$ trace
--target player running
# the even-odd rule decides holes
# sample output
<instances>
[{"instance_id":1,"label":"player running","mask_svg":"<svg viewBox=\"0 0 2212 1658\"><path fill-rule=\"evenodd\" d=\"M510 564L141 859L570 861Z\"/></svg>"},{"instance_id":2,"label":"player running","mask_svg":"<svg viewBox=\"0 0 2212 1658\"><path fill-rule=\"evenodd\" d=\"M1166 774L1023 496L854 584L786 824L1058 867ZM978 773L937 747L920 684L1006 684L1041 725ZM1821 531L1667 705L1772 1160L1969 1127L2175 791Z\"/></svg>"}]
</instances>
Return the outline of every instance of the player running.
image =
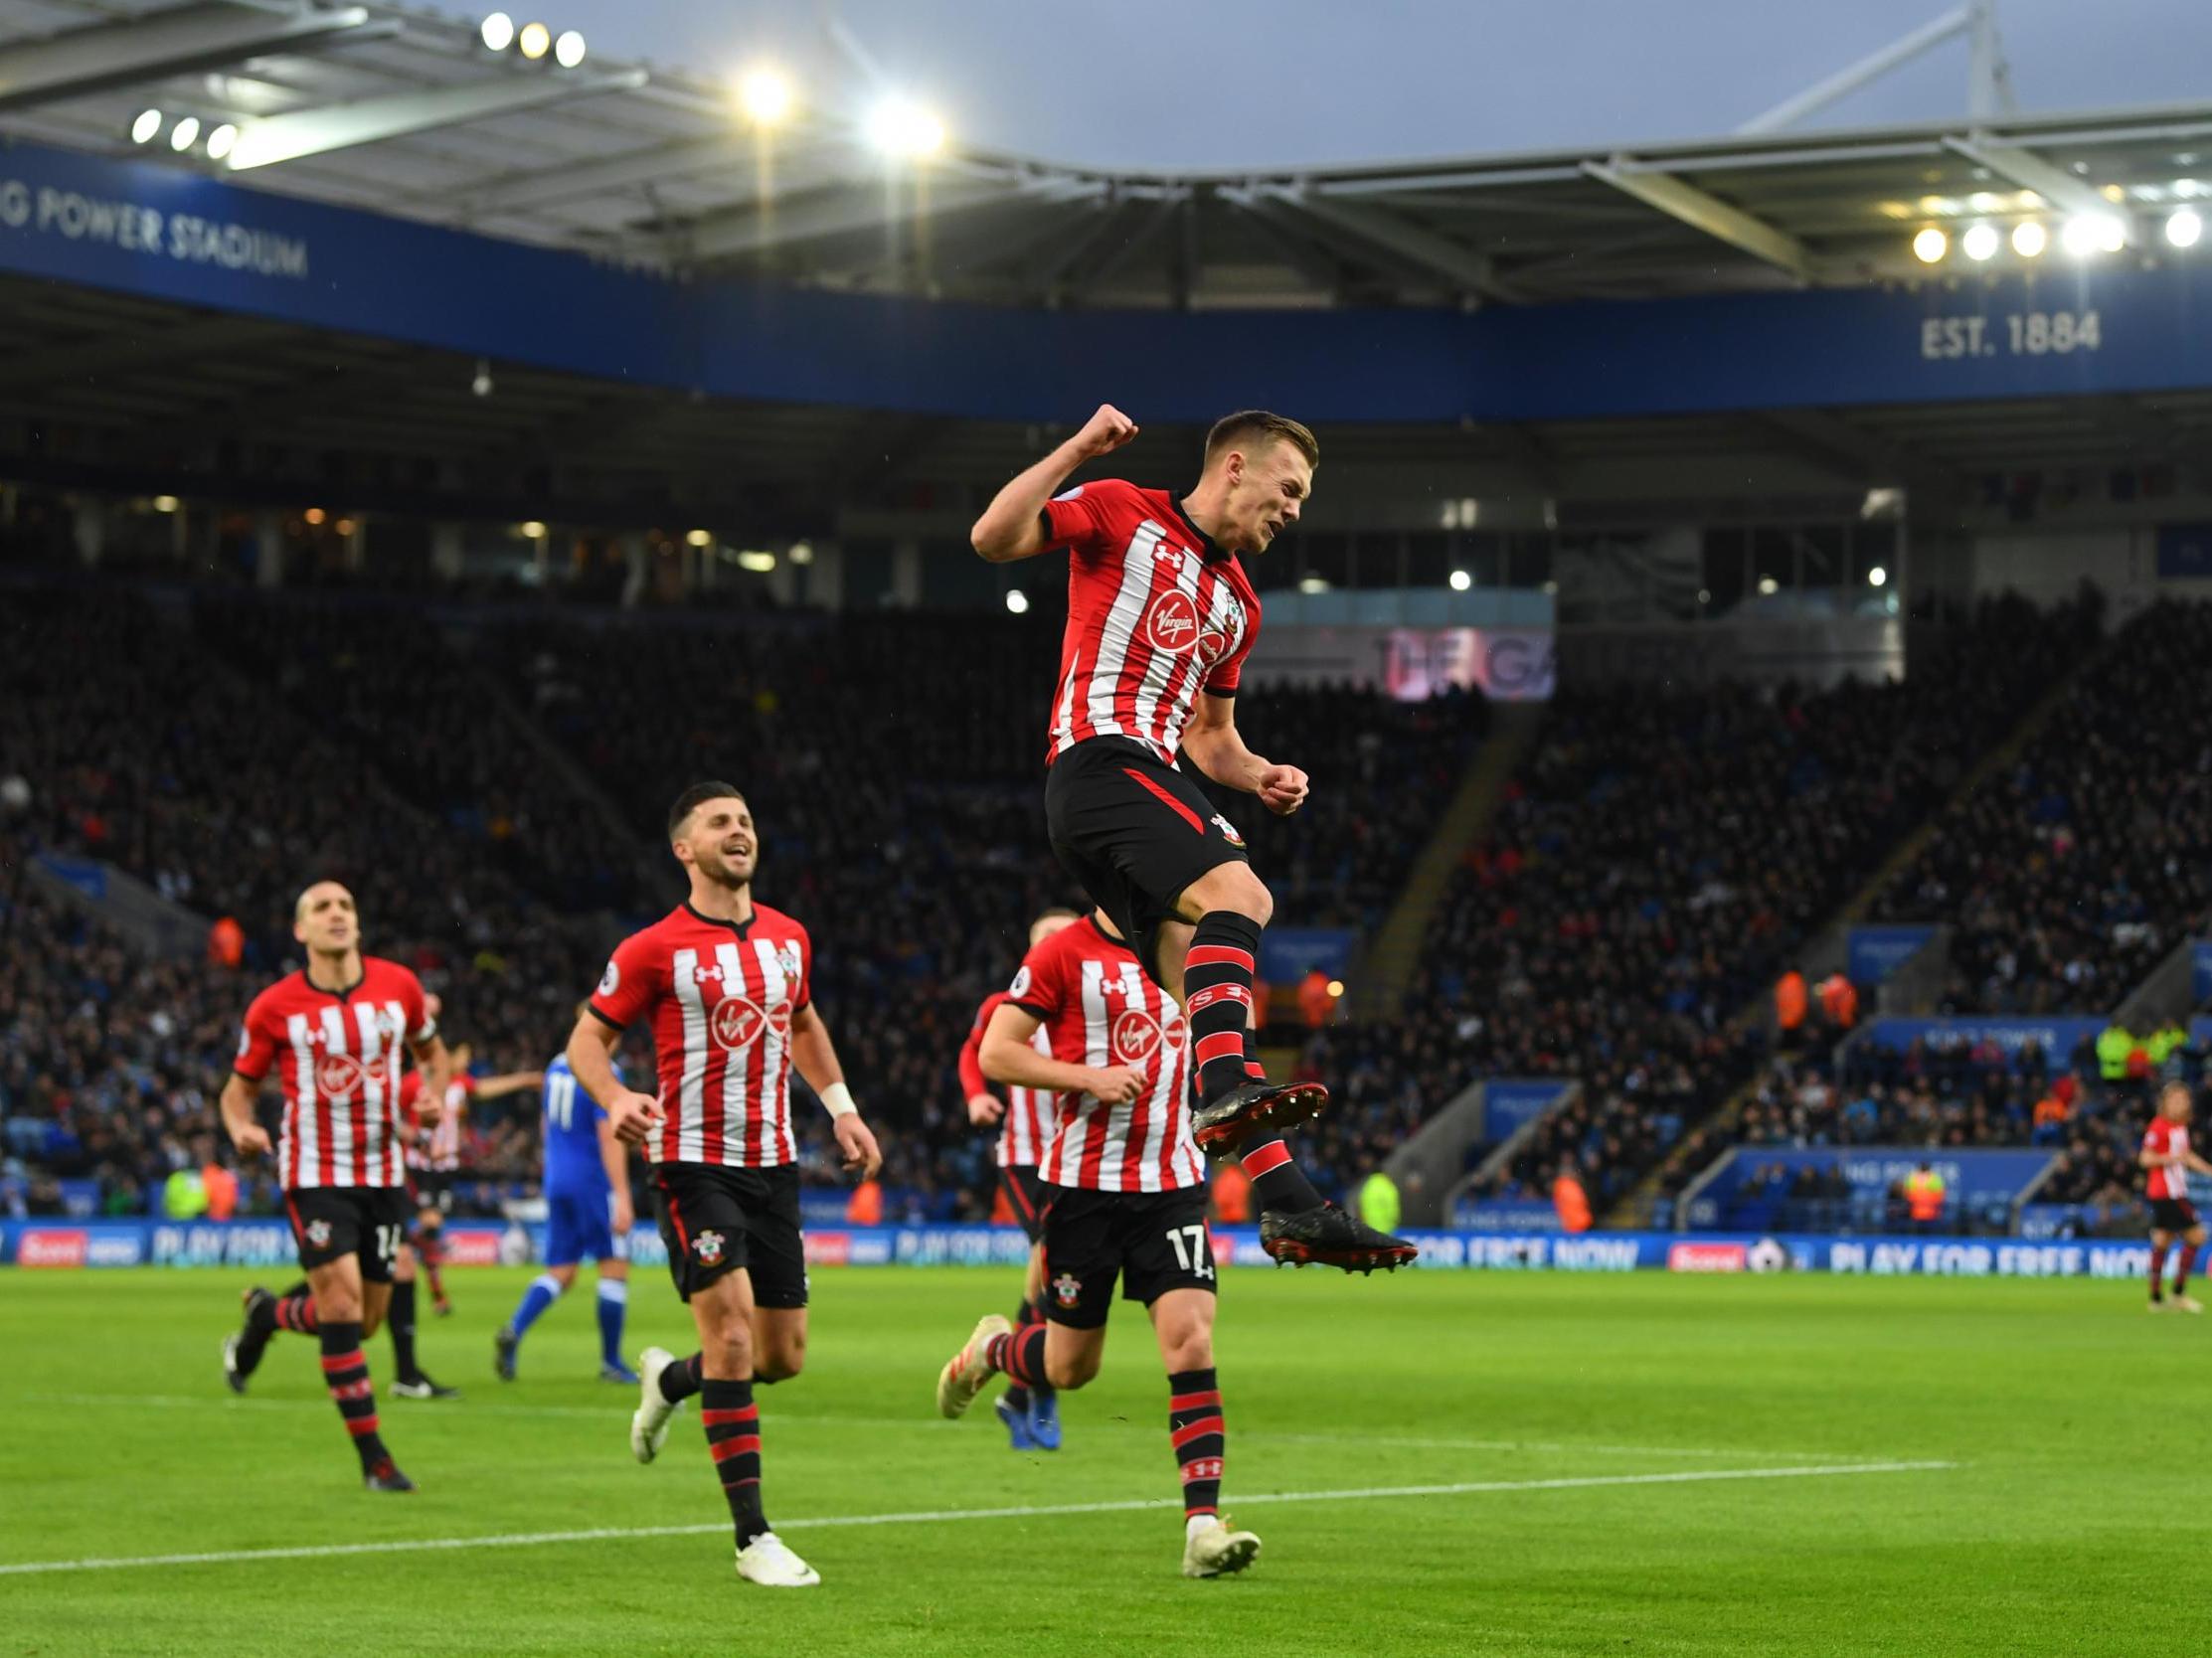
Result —
<instances>
[{"instance_id":1,"label":"player running","mask_svg":"<svg viewBox=\"0 0 2212 1658\"><path fill-rule=\"evenodd\" d=\"M504 1381L514 1381L520 1344L527 1330L576 1280L580 1261L590 1257L596 1265L601 1381L636 1385L640 1379L621 1360L621 1341L627 1301L629 1239L634 1223L626 1146L616 1137L604 1111L581 1090L565 1054L553 1060L543 1075L543 1189L547 1208L546 1270L533 1280L509 1321L495 1336L495 1372ZM588 1018L588 1004L578 1004L577 1019Z\"/></svg>"},{"instance_id":2,"label":"player running","mask_svg":"<svg viewBox=\"0 0 2212 1658\"><path fill-rule=\"evenodd\" d=\"M1117 1277L1124 1297L1145 1304L1168 1375L1170 1436L1181 1471L1186 1521L1182 1570L1186 1576L1209 1577L1243 1571L1260 1551L1257 1536L1231 1529L1218 1513L1225 1454L1225 1432L1212 1344L1216 1282L1208 1230L1205 1162L1191 1134L1190 1045L1181 1010L1141 969L1134 951L1102 910L1033 945L991 1020L982 1045L982 1069L993 1080L1059 1092L1058 1124L1038 1170L1049 1191L1042 1225L1047 1322L1014 1329L1001 1314L986 1315L939 1375L936 1399L943 1416L958 1417L995 1373L1032 1388L1081 1389L1098 1375ZM1050 1042L1049 1055L1030 1045L1041 1030Z\"/></svg>"},{"instance_id":3,"label":"player running","mask_svg":"<svg viewBox=\"0 0 2212 1658\"><path fill-rule=\"evenodd\" d=\"M257 1286L247 1293L245 1328L223 1344L226 1380L242 1393L276 1329L319 1336L325 1383L352 1438L369 1490L414 1491L380 1438L375 1395L361 1343L383 1320L408 1213L399 1108L401 1052L411 1051L429 1078L427 1097L440 1104L449 1062L416 974L395 962L362 955L355 900L344 886L327 880L306 888L295 904L294 935L307 949L307 965L257 995L247 1013L234 1069L219 1101L226 1128L243 1157L269 1152L270 1138L255 1118L255 1094L274 1067L284 1092L278 1173L308 1288L279 1298Z\"/></svg>"},{"instance_id":4,"label":"player running","mask_svg":"<svg viewBox=\"0 0 2212 1658\"><path fill-rule=\"evenodd\" d=\"M403 1087L402 1103L409 1131L407 1150L410 1194L417 1210L411 1239L430 1285L435 1315L449 1317L453 1309L442 1284L442 1226L451 1207L452 1189L461 1171L462 1126L472 1103L488 1103L542 1084L543 1072L512 1073L479 1080L469 1071L474 1052L465 1041L451 1046L451 1076L444 1091L444 1112L432 1120L418 1119L422 1084L420 1073L411 1074ZM404 1302L412 1315L413 1273L406 1273L402 1280L406 1287L395 1292L395 1318Z\"/></svg>"},{"instance_id":5,"label":"player running","mask_svg":"<svg viewBox=\"0 0 2212 1658\"><path fill-rule=\"evenodd\" d=\"M982 1002L958 1059L958 1070L969 1118L976 1127L998 1127L995 1151L1000 1190L1030 1243L1024 1297L1014 1322L1018 1329L1043 1319L1042 1185L1036 1168L1055 1123L1056 1107L1050 1091L1011 1084L1001 1099L980 1067L980 1050L994 1011L1007 1000L1007 992L995 992ZM994 1407L1015 1450L1060 1448L1063 1438L1054 1390L1047 1384L1031 1388L1015 1382L1002 1395ZM1031 949L1080 918L1073 911L1055 907L1042 912L1029 927ZM1041 1030L1031 1039L1040 1052L1049 1054L1049 1042Z\"/></svg>"},{"instance_id":6,"label":"player running","mask_svg":"<svg viewBox=\"0 0 2212 1658\"><path fill-rule=\"evenodd\" d=\"M1274 900L1251 868L1241 836L1176 762L1179 751L1215 782L1252 794L1277 816L1296 812L1309 791L1305 772L1252 753L1235 727L1234 700L1262 610L1239 554L1260 554L1303 509L1319 454L1312 432L1292 419L1259 411L1229 414L1208 432L1200 482L1185 498L1107 478L1060 488L1077 467L1125 445L1138 429L1119 410L1104 405L1075 436L1004 486L972 528L971 543L985 560L1004 564L1065 546L1071 553L1069 612L1050 736L1046 811L1054 853L1132 944L1144 969L1188 1014L1203 1100L1191 1128L1202 1151L1237 1156L1262 1204L1262 1244L1277 1262L1324 1262L1352 1270L1393 1269L1415 1257L1415 1246L1371 1229L1320 1197L1292 1159L1278 1132L1325 1109L1328 1094L1317 1083L1269 1083L1253 1038L1255 968Z\"/></svg>"},{"instance_id":7,"label":"player running","mask_svg":"<svg viewBox=\"0 0 2212 1658\"><path fill-rule=\"evenodd\" d=\"M739 1575L771 1586L811 1586L819 1575L778 1539L763 1513L760 1421L754 1383L787 1380L801 1369L807 1335L805 1254L799 1220L797 1145L790 1119L788 1078L794 1064L829 1112L845 1170L865 1180L881 1169L881 1151L854 1104L826 1027L808 992L812 947L804 927L752 898L760 841L748 804L733 784L702 781L678 796L667 818L671 850L690 876L689 898L667 916L618 945L567 1048L575 1080L605 1113L617 1139L646 1148L657 1215L676 1288L690 1306L702 1348L684 1361L653 1347L641 1356L642 1399L631 1424L631 1451L643 1463L656 1457L682 1400L698 1393L708 1445L734 1522ZM661 1097L626 1089L613 1069L613 1053L624 1029L643 1016L652 1019Z\"/></svg>"},{"instance_id":8,"label":"player running","mask_svg":"<svg viewBox=\"0 0 2212 1658\"><path fill-rule=\"evenodd\" d=\"M2212 1165L2191 1149L2189 1123L2193 1109L2193 1092L2184 1080L2168 1080L2160 1089L2157 1109L2146 1128L2137 1159L2147 1172L2146 1191L2152 1213L2148 1305L2153 1312L2171 1309L2193 1314L2203 1313L2203 1305L2186 1293L2189 1276L2208 1235L2190 1196L2189 1172L2212 1176ZM2181 1244L2171 1299L2165 1297L2163 1278L2167 1252L2177 1239Z\"/></svg>"}]
</instances>

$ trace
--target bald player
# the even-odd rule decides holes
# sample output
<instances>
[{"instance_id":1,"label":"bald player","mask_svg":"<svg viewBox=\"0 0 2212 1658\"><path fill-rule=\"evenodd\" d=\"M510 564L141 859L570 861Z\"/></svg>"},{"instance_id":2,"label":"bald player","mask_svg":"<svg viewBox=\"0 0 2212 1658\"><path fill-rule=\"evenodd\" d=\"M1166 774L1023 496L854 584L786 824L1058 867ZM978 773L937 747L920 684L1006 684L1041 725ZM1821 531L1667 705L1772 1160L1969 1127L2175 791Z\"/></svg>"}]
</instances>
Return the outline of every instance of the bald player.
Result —
<instances>
[{"instance_id":1,"label":"bald player","mask_svg":"<svg viewBox=\"0 0 2212 1658\"><path fill-rule=\"evenodd\" d=\"M273 1154L307 1287L279 1297L258 1286L247 1292L245 1327L222 1348L226 1381L243 1394L272 1334L281 1329L318 1338L323 1376L372 1491L414 1491L381 1439L374 1391L361 1343L383 1322L409 1210L401 1110L402 1057L410 1052L425 1074L423 1112L431 1121L442 1108L451 1065L417 975L397 963L361 953L359 915L351 891L333 880L309 885L295 904L293 933L306 952L306 965L260 992L246 1014L233 1073L220 1097L225 1127L243 1157ZM283 1099L280 1135L275 1144L256 1118L256 1096L274 1070Z\"/></svg>"}]
</instances>

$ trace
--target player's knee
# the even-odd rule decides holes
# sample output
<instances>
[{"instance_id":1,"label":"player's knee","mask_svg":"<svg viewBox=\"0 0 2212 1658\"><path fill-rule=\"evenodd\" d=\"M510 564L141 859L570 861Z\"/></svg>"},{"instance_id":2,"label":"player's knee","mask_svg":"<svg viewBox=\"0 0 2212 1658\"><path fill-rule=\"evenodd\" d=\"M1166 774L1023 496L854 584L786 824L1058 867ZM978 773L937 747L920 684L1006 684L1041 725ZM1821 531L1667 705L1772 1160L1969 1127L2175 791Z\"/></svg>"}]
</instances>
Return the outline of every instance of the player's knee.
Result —
<instances>
[{"instance_id":1,"label":"player's knee","mask_svg":"<svg viewBox=\"0 0 2212 1658\"><path fill-rule=\"evenodd\" d=\"M1075 1354L1056 1358L1048 1353L1046 1364L1046 1380L1056 1391L1079 1391L1096 1378L1101 1368L1100 1355L1088 1352L1079 1352Z\"/></svg>"},{"instance_id":2,"label":"player's knee","mask_svg":"<svg viewBox=\"0 0 2212 1658\"><path fill-rule=\"evenodd\" d=\"M796 1377L804 1368L806 1349L804 1336L767 1342L761 1345L756 1355L756 1376L770 1382L784 1382Z\"/></svg>"},{"instance_id":3,"label":"player's knee","mask_svg":"<svg viewBox=\"0 0 2212 1658\"><path fill-rule=\"evenodd\" d=\"M1163 1361L1171 1374L1212 1368L1215 1362L1210 1330L1201 1329L1177 1337L1163 1344Z\"/></svg>"},{"instance_id":4,"label":"player's knee","mask_svg":"<svg viewBox=\"0 0 2212 1658\"><path fill-rule=\"evenodd\" d=\"M341 1292L327 1293L317 1289L312 1295L318 1320L321 1324L362 1322L366 1330L374 1327L366 1315L362 1298L358 1295Z\"/></svg>"},{"instance_id":5,"label":"player's knee","mask_svg":"<svg viewBox=\"0 0 2212 1658\"><path fill-rule=\"evenodd\" d=\"M710 1359L719 1362L710 1367L714 1375L741 1375L752 1373L756 1364L756 1346L748 1319L740 1315L726 1319L717 1319L701 1330L702 1349Z\"/></svg>"},{"instance_id":6,"label":"player's knee","mask_svg":"<svg viewBox=\"0 0 2212 1658\"><path fill-rule=\"evenodd\" d=\"M1240 914L1265 927L1273 919L1274 900L1266 884L1245 863L1233 862L1216 867L1198 886L1204 908L1209 912L1225 911Z\"/></svg>"}]
</instances>

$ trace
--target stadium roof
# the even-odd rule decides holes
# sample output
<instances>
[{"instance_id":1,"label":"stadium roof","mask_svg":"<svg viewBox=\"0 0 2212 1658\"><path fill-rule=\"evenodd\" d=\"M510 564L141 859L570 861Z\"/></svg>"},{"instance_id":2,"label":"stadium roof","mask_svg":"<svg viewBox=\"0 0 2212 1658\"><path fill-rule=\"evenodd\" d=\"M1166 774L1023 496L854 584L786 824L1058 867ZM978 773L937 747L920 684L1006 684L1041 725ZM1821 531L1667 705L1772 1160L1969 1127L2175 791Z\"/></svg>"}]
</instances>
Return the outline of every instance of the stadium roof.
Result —
<instances>
[{"instance_id":1,"label":"stadium roof","mask_svg":"<svg viewBox=\"0 0 2212 1658\"><path fill-rule=\"evenodd\" d=\"M1184 306L1520 304L1874 283L1927 274L1908 247L1916 230L2089 211L2147 221L2212 175L2212 104L2058 115L1999 114L1881 129L1778 133L1588 150L1258 173L1120 173L951 145L928 161L889 165L856 121L801 107L764 144L729 86L686 73L586 58L571 68L485 48L475 22L408 7L219 0L183 5L104 0L0 0L0 131L63 147L230 172L252 187L673 268L748 271L820 287L1048 305ZM207 157L207 136L228 125L239 134L228 160ZM131 128L146 110L161 112L142 143ZM185 116L198 136L170 148Z\"/></svg>"}]
</instances>

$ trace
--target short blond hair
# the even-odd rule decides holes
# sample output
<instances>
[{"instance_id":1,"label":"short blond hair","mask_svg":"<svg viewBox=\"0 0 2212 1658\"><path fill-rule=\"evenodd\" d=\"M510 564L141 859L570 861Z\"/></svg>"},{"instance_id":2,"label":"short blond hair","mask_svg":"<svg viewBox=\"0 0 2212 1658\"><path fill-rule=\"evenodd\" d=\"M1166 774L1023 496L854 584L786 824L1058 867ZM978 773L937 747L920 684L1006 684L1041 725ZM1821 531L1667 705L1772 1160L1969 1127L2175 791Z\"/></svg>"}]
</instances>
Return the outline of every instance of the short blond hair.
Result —
<instances>
[{"instance_id":1,"label":"short blond hair","mask_svg":"<svg viewBox=\"0 0 2212 1658\"><path fill-rule=\"evenodd\" d=\"M1207 433L1203 463L1210 466L1221 453L1234 448L1254 449L1277 441L1289 443L1300 451L1310 467L1317 467L1319 459L1318 443L1312 431L1299 421L1270 412L1253 410L1235 413L1218 419Z\"/></svg>"}]
</instances>

